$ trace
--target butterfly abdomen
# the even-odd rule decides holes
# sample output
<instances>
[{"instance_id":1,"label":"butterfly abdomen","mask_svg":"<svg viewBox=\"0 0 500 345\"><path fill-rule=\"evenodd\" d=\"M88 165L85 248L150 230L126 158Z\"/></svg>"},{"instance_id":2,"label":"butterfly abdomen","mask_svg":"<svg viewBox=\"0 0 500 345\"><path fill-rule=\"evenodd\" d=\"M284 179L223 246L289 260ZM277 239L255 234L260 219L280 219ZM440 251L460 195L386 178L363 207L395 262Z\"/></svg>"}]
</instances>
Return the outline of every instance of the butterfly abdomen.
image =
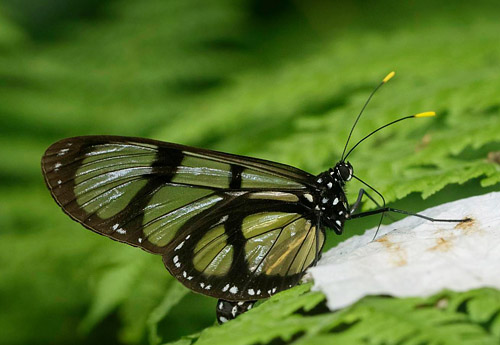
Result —
<instances>
[{"instance_id":1,"label":"butterfly abdomen","mask_svg":"<svg viewBox=\"0 0 500 345\"><path fill-rule=\"evenodd\" d=\"M235 318L239 315L251 309L257 301L230 301L219 299L217 303L216 312L217 320L219 324L224 323Z\"/></svg>"}]
</instances>

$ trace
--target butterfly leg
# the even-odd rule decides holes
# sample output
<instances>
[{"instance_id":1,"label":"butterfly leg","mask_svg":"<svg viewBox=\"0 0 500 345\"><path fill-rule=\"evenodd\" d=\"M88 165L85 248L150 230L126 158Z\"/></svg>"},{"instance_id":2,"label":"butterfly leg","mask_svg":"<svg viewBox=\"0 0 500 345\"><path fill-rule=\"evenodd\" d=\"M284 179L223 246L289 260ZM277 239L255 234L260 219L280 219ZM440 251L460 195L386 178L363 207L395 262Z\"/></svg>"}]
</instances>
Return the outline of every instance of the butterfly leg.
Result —
<instances>
[{"instance_id":1,"label":"butterfly leg","mask_svg":"<svg viewBox=\"0 0 500 345\"><path fill-rule=\"evenodd\" d=\"M378 208L384 208L385 206L385 200L381 195L383 202L383 206L382 206L367 192L362 187L359 191L357 199L351 209L350 212L351 215L357 210L360 205L362 201L363 196L365 196L371 200ZM389 215L387 215L392 221L396 220L395 218Z\"/></svg>"},{"instance_id":2,"label":"butterfly leg","mask_svg":"<svg viewBox=\"0 0 500 345\"><path fill-rule=\"evenodd\" d=\"M362 201L363 196L365 196L369 198L377 207L381 208L381 207L377 201L371 196L362 188L359 191L357 199L351 209L350 212L352 214L357 210L360 205ZM384 201L384 205L385 207L385 203Z\"/></svg>"},{"instance_id":3,"label":"butterfly leg","mask_svg":"<svg viewBox=\"0 0 500 345\"><path fill-rule=\"evenodd\" d=\"M351 216L352 219L357 218L361 218L367 216L383 213L387 212L391 212L414 216L434 222L466 222L471 220L469 218L459 219L461 220L455 219L441 219L433 218L416 213L412 213L407 211L393 208L389 207L383 207L385 208L380 208L376 210L368 211L359 213Z\"/></svg>"},{"instance_id":4,"label":"butterfly leg","mask_svg":"<svg viewBox=\"0 0 500 345\"><path fill-rule=\"evenodd\" d=\"M256 302L255 300L251 301L229 301L221 299L217 300L216 313L218 324L222 324L237 317L239 315L251 309Z\"/></svg>"},{"instance_id":5,"label":"butterfly leg","mask_svg":"<svg viewBox=\"0 0 500 345\"><path fill-rule=\"evenodd\" d=\"M384 202L384 207L380 207L377 203L367 192L362 189L361 188L357 199L351 211L350 218L352 219L359 218L371 215L382 214L381 218L378 225L377 229L374 235L373 240L375 240L379 231L383 218L387 212L392 212L397 213L414 216L428 220L434 222L434 221L443 222L465 222L471 220L468 218L460 220L448 219L437 219L429 217L419 214L409 212L404 210L396 209L389 207L385 207L385 201L381 195ZM360 204L363 195L365 195L376 204L379 208L376 210L369 211L356 214L352 214ZM393 220L395 219L389 215L386 215Z\"/></svg>"}]
</instances>

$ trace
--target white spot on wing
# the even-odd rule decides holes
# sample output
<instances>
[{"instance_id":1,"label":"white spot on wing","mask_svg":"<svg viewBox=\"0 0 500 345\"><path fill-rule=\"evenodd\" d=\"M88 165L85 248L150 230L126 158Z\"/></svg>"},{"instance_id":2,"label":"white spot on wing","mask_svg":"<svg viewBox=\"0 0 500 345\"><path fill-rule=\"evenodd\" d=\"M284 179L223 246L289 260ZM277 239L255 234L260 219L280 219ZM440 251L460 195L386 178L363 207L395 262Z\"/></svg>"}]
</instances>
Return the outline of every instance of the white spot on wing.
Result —
<instances>
[{"instance_id":1,"label":"white spot on wing","mask_svg":"<svg viewBox=\"0 0 500 345\"><path fill-rule=\"evenodd\" d=\"M205 288L205 290L210 290L211 289L211 285L207 285Z\"/></svg>"},{"instance_id":2,"label":"white spot on wing","mask_svg":"<svg viewBox=\"0 0 500 345\"><path fill-rule=\"evenodd\" d=\"M322 199L322 203L327 203L328 201L328 197L327 199L326 197Z\"/></svg>"},{"instance_id":3,"label":"white spot on wing","mask_svg":"<svg viewBox=\"0 0 500 345\"><path fill-rule=\"evenodd\" d=\"M232 286L229 290L230 293L235 294L238 292L238 288L236 286Z\"/></svg>"},{"instance_id":4,"label":"white spot on wing","mask_svg":"<svg viewBox=\"0 0 500 345\"><path fill-rule=\"evenodd\" d=\"M336 220L336 224L339 226L341 226L341 221L340 220Z\"/></svg>"},{"instance_id":5,"label":"white spot on wing","mask_svg":"<svg viewBox=\"0 0 500 345\"><path fill-rule=\"evenodd\" d=\"M221 323L226 323L228 321L225 317L221 316L220 315L219 319Z\"/></svg>"},{"instance_id":6,"label":"white spot on wing","mask_svg":"<svg viewBox=\"0 0 500 345\"><path fill-rule=\"evenodd\" d=\"M230 285L228 284L227 284L223 287L222 291L225 292L229 289Z\"/></svg>"},{"instance_id":7,"label":"white spot on wing","mask_svg":"<svg viewBox=\"0 0 500 345\"><path fill-rule=\"evenodd\" d=\"M256 294L255 293L254 289L248 289L248 294L252 296Z\"/></svg>"},{"instance_id":8,"label":"white spot on wing","mask_svg":"<svg viewBox=\"0 0 500 345\"><path fill-rule=\"evenodd\" d=\"M184 244L184 241L182 241L179 245L175 247L174 251L176 251L180 249L181 249Z\"/></svg>"},{"instance_id":9,"label":"white spot on wing","mask_svg":"<svg viewBox=\"0 0 500 345\"><path fill-rule=\"evenodd\" d=\"M219 310L222 310L223 308L223 302L220 302L218 306Z\"/></svg>"},{"instance_id":10,"label":"white spot on wing","mask_svg":"<svg viewBox=\"0 0 500 345\"><path fill-rule=\"evenodd\" d=\"M173 262L174 264L178 262L179 260L179 259L178 255L177 255L173 257Z\"/></svg>"},{"instance_id":11,"label":"white spot on wing","mask_svg":"<svg viewBox=\"0 0 500 345\"><path fill-rule=\"evenodd\" d=\"M69 151L69 149L67 148L63 149L61 149L57 155L60 156L64 155L65 153Z\"/></svg>"},{"instance_id":12,"label":"white spot on wing","mask_svg":"<svg viewBox=\"0 0 500 345\"><path fill-rule=\"evenodd\" d=\"M116 231L115 230L119 227L119 224L117 223L113 225L112 230Z\"/></svg>"},{"instance_id":13,"label":"white spot on wing","mask_svg":"<svg viewBox=\"0 0 500 345\"><path fill-rule=\"evenodd\" d=\"M328 188L331 189L333 185L332 182L329 182L327 185Z\"/></svg>"},{"instance_id":14,"label":"white spot on wing","mask_svg":"<svg viewBox=\"0 0 500 345\"><path fill-rule=\"evenodd\" d=\"M312 195L307 193L308 194L304 194L304 196L309 202L313 202L313 198Z\"/></svg>"},{"instance_id":15,"label":"white spot on wing","mask_svg":"<svg viewBox=\"0 0 500 345\"><path fill-rule=\"evenodd\" d=\"M337 205L339 201L338 197L337 199L336 197L333 202L333 205Z\"/></svg>"},{"instance_id":16,"label":"white spot on wing","mask_svg":"<svg viewBox=\"0 0 500 345\"><path fill-rule=\"evenodd\" d=\"M231 313L233 317L236 317L237 310L237 306L234 306L232 309Z\"/></svg>"},{"instance_id":17,"label":"white spot on wing","mask_svg":"<svg viewBox=\"0 0 500 345\"><path fill-rule=\"evenodd\" d=\"M120 234L126 234L126 230L119 228L121 229L117 229L116 232L118 232Z\"/></svg>"},{"instance_id":18,"label":"white spot on wing","mask_svg":"<svg viewBox=\"0 0 500 345\"><path fill-rule=\"evenodd\" d=\"M205 287L205 283L201 282L203 283L200 283L200 287L203 288Z\"/></svg>"}]
</instances>

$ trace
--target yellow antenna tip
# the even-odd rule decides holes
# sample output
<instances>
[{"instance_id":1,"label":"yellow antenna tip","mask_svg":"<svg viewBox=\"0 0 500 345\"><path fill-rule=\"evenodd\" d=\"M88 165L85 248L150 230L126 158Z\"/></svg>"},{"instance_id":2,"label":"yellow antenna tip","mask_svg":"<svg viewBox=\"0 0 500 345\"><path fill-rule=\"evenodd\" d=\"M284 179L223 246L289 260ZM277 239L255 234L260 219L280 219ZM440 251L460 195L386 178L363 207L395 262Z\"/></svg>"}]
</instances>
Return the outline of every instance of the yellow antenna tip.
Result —
<instances>
[{"instance_id":1,"label":"yellow antenna tip","mask_svg":"<svg viewBox=\"0 0 500 345\"><path fill-rule=\"evenodd\" d=\"M394 77L395 73L395 71L390 72L383 80L383 83L385 83L389 81L390 79Z\"/></svg>"},{"instance_id":2,"label":"yellow antenna tip","mask_svg":"<svg viewBox=\"0 0 500 345\"><path fill-rule=\"evenodd\" d=\"M431 117L436 115L437 114L433 111L429 111L431 112L425 112L419 113L415 115L413 116L417 118L424 117Z\"/></svg>"}]
</instances>

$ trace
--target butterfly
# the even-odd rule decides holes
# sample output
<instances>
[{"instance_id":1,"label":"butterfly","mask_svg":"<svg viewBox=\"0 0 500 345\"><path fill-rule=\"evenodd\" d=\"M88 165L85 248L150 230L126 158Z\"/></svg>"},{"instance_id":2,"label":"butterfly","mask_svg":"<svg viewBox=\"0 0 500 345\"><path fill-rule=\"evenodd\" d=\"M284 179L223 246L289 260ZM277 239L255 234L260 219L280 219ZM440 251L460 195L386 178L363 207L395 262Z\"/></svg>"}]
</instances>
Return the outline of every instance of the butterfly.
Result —
<instances>
[{"instance_id":1,"label":"butterfly","mask_svg":"<svg viewBox=\"0 0 500 345\"><path fill-rule=\"evenodd\" d=\"M63 139L50 146L42 157L42 170L45 181L54 199L71 218L94 232L162 256L165 267L180 282L193 291L219 299L216 309L218 323L223 323L250 309L257 300L264 299L299 283L306 270L318 262L325 241L326 229L331 229L337 234L341 234L346 220L389 211L412 214L382 206L372 211L355 213L364 195L375 201L363 188L354 205L350 206L344 191L345 184L354 177L353 168L346 158L358 144L382 128L407 118L433 116L428 112L405 117L383 126L362 139L345 155L348 139L341 159L334 167L315 176L292 166L265 160L148 139L116 136L85 136ZM392 73L373 91L363 109L378 88L392 77Z\"/></svg>"}]
</instances>

